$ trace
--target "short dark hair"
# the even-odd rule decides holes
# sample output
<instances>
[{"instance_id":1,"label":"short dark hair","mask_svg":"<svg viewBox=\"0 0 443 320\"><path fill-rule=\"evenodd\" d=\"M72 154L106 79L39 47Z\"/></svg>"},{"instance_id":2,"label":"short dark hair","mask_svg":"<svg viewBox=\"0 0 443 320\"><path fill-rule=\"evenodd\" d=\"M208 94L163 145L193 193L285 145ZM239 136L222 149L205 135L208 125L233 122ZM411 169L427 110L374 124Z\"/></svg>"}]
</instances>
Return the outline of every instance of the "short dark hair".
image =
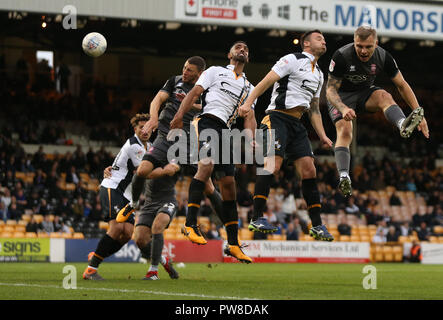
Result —
<instances>
[{"instance_id":1,"label":"short dark hair","mask_svg":"<svg viewBox=\"0 0 443 320\"><path fill-rule=\"evenodd\" d=\"M316 29L312 30L310 30L302 34L300 38L300 45L303 50L304 48L304 42L305 40L309 40L310 35L314 33L317 33L322 34L322 32L320 30Z\"/></svg>"},{"instance_id":2,"label":"short dark hair","mask_svg":"<svg viewBox=\"0 0 443 320\"><path fill-rule=\"evenodd\" d=\"M202 57L198 56L192 56L186 61L190 64L197 66L198 70L200 71L204 71L206 67L206 63L204 59Z\"/></svg>"},{"instance_id":3,"label":"short dark hair","mask_svg":"<svg viewBox=\"0 0 443 320\"><path fill-rule=\"evenodd\" d=\"M373 39L377 39L377 33L375 29L370 26L366 25L361 25L363 26L358 27L354 33L354 36L360 38L361 40L365 40L372 35L375 38Z\"/></svg>"},{"instance_id":4,"label":"short dark hair","mask_svg":"<svg viewBox=\"0 0 443 320\"><path fill-rule=\"evenodd\" d=\"M132 126L133 127L135 128L138 124L139 122L144 121L148 121L150 117L148 113L142 114L138 113L132 118L131 118L130 122Z\"/></svg>"}]
</instances>

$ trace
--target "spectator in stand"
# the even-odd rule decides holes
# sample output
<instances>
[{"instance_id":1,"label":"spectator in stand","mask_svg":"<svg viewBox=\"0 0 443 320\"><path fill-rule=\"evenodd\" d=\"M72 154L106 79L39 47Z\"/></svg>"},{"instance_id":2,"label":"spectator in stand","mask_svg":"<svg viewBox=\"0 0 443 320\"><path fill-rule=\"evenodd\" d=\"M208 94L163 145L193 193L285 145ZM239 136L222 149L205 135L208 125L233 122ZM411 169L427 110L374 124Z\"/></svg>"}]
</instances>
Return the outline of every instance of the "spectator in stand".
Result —
<instances>
[{"instance_id":1,"label":"spectator in stand","mask_svg":"<svg viewBox=\"0 0 443 320\"><path fill-rule=\"evenodd\" d=\"M22 211L24 210L20 209L16 202L13 201L9 207L7 213L7 215L8 219L13 220L19 221L24 212Z\"/></svg>"},{"instance_id":2,"label":"spectator in stand","mask_svg":"<svg viewBox=\"0 0 443 320\"><path fill-rule=\"evenodd\" d=\"M412 246L410 250L409 261L414 263L416 262L420 263L422 259L421 248L421 247L420 243L415 240L414 240L412 244Z\"/></svg>"},{"instance_id":3,"label":"spectator in stand","mask_svg":"<svg viewBox=\"0 0 443 320\"><path fill-rule=\"evenodd\" d=\"M40 228L43 231L47 233L55 232L54 229L54 225L52 221L51 220L49 215L46 215L41 223Z\"/></svg>"},{"instance_id":4,"label":"spectator in stand","mask_svg":"<svg viewBox=\"0 0 443 320\"><path fill-rule=\"evenodd\" d=\"M7 219L7 209L4 203L2 202L0 202L0 221L6 221Z\"/></svg>"},{"instance_id":5,"label":"spectator in stand","mask_svg":"<svg viewBox=\"0 0 443 320\"><path fill-rule=\"evenodd\" d=\"M75 218L75 220L77 220L81 219L84 215L85 205L84 200L82 197L78 197L72 206L72 210Z\"/></svg>"},{"instance_id":6,"label":"spectator in stand","mask_svg":"<svg viewBox=\"0 0 443 320\"><path fill-rule=\"evenodd\" d=\"M427 226L425 222L421 222L420 226L421 227L417 228L417 236L420 241L429 241L430 231L429 227Z\"/></svg>"},{"instance_id":7,"label":"spectator in stand","mask_svg":"<svg viewBox=\"0 0 443 320\"><path fill-rule=\"evenodd\" d=\"M398 196L396 192L393 192L390 197L389 202L390 205L393 206L401 206L403 205L401 200Z\"/></svg>"},{"instance_id":8,"label":"spectator in stand","mask_svg":"<svg viewBox=\"0 0 443 320\"><path fill-rule=\"evenodd\" d=\"M302 231L301 227L299 223L299 219L297 218L295 218L295 219L288 223L286 234L286 240L293 240L297 241L299 240L299 236Z\"/></svg>"},{"instance_id":9,"label":"spectator in stand","mask_svg":"<svg viewBox=\"0 0 443 320\"><path fill-rule=\"evenodd\" d=\"M100 221L104 219L104 217L102 211L101 203L99 202L100 201L96 202L92 209L90 215L89 213L88 219L92 221Z\"/></svg>"},{"instance_id":10,"label":"spectator in stand","mask_svg":"<svg viewBox=\"0 0 443 320\"><path fill-rule=\"evenodd\" d=\"M348 224L346 220L346 216L341 216L340 219L340 221L337 227L338 231L340 234L341 235L346 235L350 236L351 234L351 229L352 229L350 225Z\"/></svg>"},{"instance_id":11,"label":"spectator in stand","mask_svg":"<svg viewBox=\"0 0 443 320\"><path fill-rule=\"evenodd\" d=\"M31 220L27 223L26 228L26 232L33 232L37 233L39 231L40 225L41 224L37 223L35 218L33 214L31 217Z\"/></svg>"},{"instance_id":12,"label":"spectator in stand","mask_svg":"<svg viewBox=\"0 0 443 320\"><path fill-rule=\"evenodd\" d=\"M394 226L390 226L388 230L389 230L387 235L386 237L386 241L389 242L397 242L399 237L399 233L398 232Z\"/></svg>"},{"instance_id":13,"label":"spectator in stand","mask_svg":"<svg viewBox=\"0 0 443 320\"><path fill-rule=\"evenodd\" d=\"M65 195L64 195L56 210L56 215L58 215L63 218L73 216L74 212L73 212L71 204L67 196Z\"/></svg>"},{"instance_id":14,"label":"spectator in stand","mask_svg":"<svg viewBox=\"0 0 443 320\"><path fill-rule=\"evenodd\" d=\"M403 222L403 223L400 227L400 235L403 236L408 236L412 234L412 231L409 225L409 222Z\"/></svg>"},{"instance_id":15,"label":"spectator in stand","mask_svg":"<svg viewBox=\"0 0 443 320\"><path fill-rule=\"evenodd\" d=\"M348 202L345 208L345 212L348 214L352 214L358 216L359 216L360 211L358 206L355 203L355 199L352 195L350 198L349 196Z\"/></svg>"},{"instance_id":16,"label":"spectator in stand","mask_svg":"<svg viewBox=\"0 0 443 320\"><path fill-rule=\"evenodd\" d=\"M212 222L209 230L206 234L208 239L215 240L221 240L222 238L218 228L217 229L217 225L213 222Z\"/></svg>"},{"instance_id":17,"label":"spectator in stand","mask_svg":"<svg viewBox=\"0 0 443 320\"><path fill-rule=\"evenodd\" d=\"M387 239L383 230L384 229L378 228L375 235L374 236L372 240L373 243L385 243Z\"/></svg>"}]
</instances>

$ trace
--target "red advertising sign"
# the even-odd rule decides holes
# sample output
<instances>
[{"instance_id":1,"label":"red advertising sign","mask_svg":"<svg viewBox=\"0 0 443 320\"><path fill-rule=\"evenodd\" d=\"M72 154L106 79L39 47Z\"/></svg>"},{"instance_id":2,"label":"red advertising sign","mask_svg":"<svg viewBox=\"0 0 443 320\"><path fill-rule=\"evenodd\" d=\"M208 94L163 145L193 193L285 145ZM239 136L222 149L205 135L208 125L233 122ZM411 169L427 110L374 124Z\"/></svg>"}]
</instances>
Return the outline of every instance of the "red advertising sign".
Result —
<instances>
[{"instance_id":1,"label":"red advertising sign","mask_svg":"<svg viewBox=\"0 0 443 320\"><path fill-rule=\"evenodd\" d=\"M210 8L206 7L202 9L202 16L206 18L211 18L230 19L237 19L237 10L233 9L214 8Z\"/></svg>"},{"instance_id":2,"label":"red advertising sign","mask_svg":"<svg viewBox=\"0 0 443 320\"><path fill-rule=\"evenodd\" d=\"M166 256L170 257L175 262L223 262L223 240L208 240L208 243L205 245L200 245L194 244L187 240L165 240L163 252Z\"/></svg>"}]
</instances>

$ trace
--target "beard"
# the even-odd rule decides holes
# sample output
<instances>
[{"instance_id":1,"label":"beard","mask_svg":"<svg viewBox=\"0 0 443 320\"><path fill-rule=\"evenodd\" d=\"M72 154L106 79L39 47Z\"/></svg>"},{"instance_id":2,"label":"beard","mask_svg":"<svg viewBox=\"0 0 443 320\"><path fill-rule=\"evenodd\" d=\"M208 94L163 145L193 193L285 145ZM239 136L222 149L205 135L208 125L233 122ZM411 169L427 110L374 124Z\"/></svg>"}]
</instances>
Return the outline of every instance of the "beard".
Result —
<instances>
[{"instance_id":1,"label":"beard","mask_svg":"<svg viewBox=\"0 0 443 320\"><path fill-rule=\"evenodd\" d=\"M239 63L244 63L244 64L248 62L248 60L247 56L235 55L234 57L233 55L233 60L236 61L241 62Z\"/></svg>"}]
</instances>

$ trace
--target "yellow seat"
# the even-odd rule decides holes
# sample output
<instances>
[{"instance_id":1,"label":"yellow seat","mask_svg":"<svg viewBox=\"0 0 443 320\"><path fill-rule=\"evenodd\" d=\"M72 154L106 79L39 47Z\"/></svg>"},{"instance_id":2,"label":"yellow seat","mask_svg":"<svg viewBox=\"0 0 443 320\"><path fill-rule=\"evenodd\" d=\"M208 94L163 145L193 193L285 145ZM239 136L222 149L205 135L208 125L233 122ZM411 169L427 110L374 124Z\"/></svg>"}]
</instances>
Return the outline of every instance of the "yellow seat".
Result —
<instances>
[{"instance_id":1,"label":"yellow seat","mask_svg":"<svg viewBox=\"0 0 443 320\"><path fill-rule=\"evenodd\" d=\"M11 238L13 237L13 233L11 232L5 232L3 231L0 236L2 237L0 238Z\"/></svg>"},{"instance_id":2,"label":"yellow seat","mask_svg":"<svg viewBox=\"0 0 443 320\"><path fill-rule=\"evenodd\" d=\"M389 262L395 261L394 260L394 258L393 247L389 246L385 246L384 245L383 250L384 261Z\"/></svg>"},{"instance_id":3,"label":"yellow seat","mask_svg":"<svg viewBox=\"0 0 443 320\"><path fill-rule=\"evenodd\" d=\"M351 235L350 240L352 242L360 242L360 237L356 235Z\"/></svg>"},{"instance_id":4,"label":"yellow seat","mask_svg":"<svg viewBox=\"0 0 443 320\"><path fill-rule=\"evenodd\" d=\"M345 235L341 235L339 239L341 239L338 241L343 242L349 242L350 240L350 236Z\"/></svg>"},{"instance_id":5,"label":"yellow seat","mask_svg":"<svg viewBox=\"0 0 443 320\"><path fill-rule=\"evenodd\" d=\"M7 224L5 225L14 226L18 223L17 222L16 220L7 220L6 223Z\"/></svg>"},{"instance_id":6,"label":"yellow seat","mask_svg":"<svg viewBox=\"0 0 443 320\"><path fill-rule=\"evenodd\" d=\"M49 235L50 238L62 238L62 234L58 232L51 232Z\"/></svg>"},{"instance_id":7,"label":"yellow seat","mask_svg":"<svg viewBox=\"0 0 443 320\"><path fill-rule=\"evenodd\" d=\"M61 232L61 237L65 239L69 239L72 238L72 234L68 232L63 232L62 234Z\"/></svg>"},{"instance_id":8,"label":"yellow seat","mask_svg":"<svg viewBox=\"0 0 443 320\"><path fill-rule=\"evenodd\" d=\"M49 234L45 232L38 232L37 235L38 238L49 238Z\"/></svg>"},{"instance_id":9,"label":"yellow seat","mask_svg":"<svg viewBox=\"0 0 443 320\"><path fill-rule=\"evenodd\" d=\"M442 234L443 236L443 226L435 226L433 232L436 234L440 234L438 235Z\"/></svg>"},{"instance_id":10,"label":"yellow seat","mask_svg":"<svg viewBox=\"0 0 443 320\"><path fill-rule=\"evenodd\" d=\"M40 223L42 222L44 218L43 219L43 215L38 214L34 214L34 218L36 222L36 223Z\"/></svg>"},{"instance_id":11,"label":"yellow seat","mask_svg":"<svg viewBox=\"0 0 443 320\"><path fill-rule=\"evenodd\" d=\"M73 239L84 239L84 234L80 232L75 232L72 236Z\"/></svg>"},{"instance_id":12,"label":"yellow seat","mask_svg":"<svg viewBox=\"0 0 443 320\"><path fill-rule=\"evenodd\" d=\"M99 229L108 230L109 228L109 223L104 221L100 221L99 224Z\"/></svg>"},{"instance_id":13,"label":"yellow seat","mask_svg":"<svg viewBox=\"0 0 443 320\"><path fill-rule=\"evenodd\" d=\"M31 221L32 216L29 214L23 214L20 221L18 222L23 221L27 223Z\"/></svg>"},{"instance_id":14,"label":"yellow seat","mask_svg":"<svg viewBox=\"0 0 443 320\"><path fill-rule=\"evenodd\" d=\"M393 247L394 261L399 262L403 261L403 247L401 246L395 246Z\"/></svg>"},{"instance_id":15,"label":"yellow seat","mask_svg":"<svg viewBox=\"0 0 443 320\"><path fill-rule=\"evenodd\" d=\"M370 242L370 237L367 235L360 235L360 241L363 242Z\"/></svg>"},{"instance_id":16,"label":"yellow seat","mask_svg":"<svg viewBox=\"0 0 443 320\"><path fill-rule=\"evenodd\" d=\"M26 232L26 227L22 225L16 225L15 228L15 232Z\"/></svg>"},{"instance_id":17,"label":"yellow seat","mask_svg":"<svg viewBox=\"0 0 443 320\"><path fill-rule=\"evenodd\" d=\"M439 243L438 237L436 236L430 236L429 238L429 242L432 243Z\"/></svg>"},{"instance_id":18,"label":"yellow seat","mask_svg":"<svg viewBox=\"0 0 443 320\"><path fill-rule=\"evenodd\" d=\"M8 232L12 233L15 232L15 226L7 225L6 224L3 228L3 232Z\"/></svg>"},{"instance_id":19,"label":"yellow seat","mask_svg":"<svg viewBox=\"0 0 443 320\"><path fill-rule=\"evenodd\" d=\"M34 232L26 232L25 235L26 238L36 238L37 236L38 235Z\"/></svg>"},{"instance_id":20,"label":"yellow seat","mask_svg":"<svg viewBox=\"0 0 443 320\"><path fill-rule=\"evenodd\" d=\"M25 238L25 232L14 232L12 235L13 238Z\"/></svg>"}]
</instances>

